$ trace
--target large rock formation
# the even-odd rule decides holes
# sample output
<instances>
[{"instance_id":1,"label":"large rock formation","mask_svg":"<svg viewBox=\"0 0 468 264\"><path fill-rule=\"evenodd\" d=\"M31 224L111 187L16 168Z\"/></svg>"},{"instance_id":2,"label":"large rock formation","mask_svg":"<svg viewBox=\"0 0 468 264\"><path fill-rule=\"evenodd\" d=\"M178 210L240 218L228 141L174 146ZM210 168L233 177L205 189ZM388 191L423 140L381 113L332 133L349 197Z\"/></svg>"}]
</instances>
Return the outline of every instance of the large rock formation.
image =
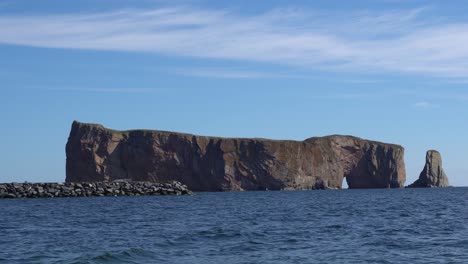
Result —
<instances>
[{"instance_id":1,"label":"large rock formation","mask_svg":"<svg viewBox=\"0 0 468 264\"><path fill-rule=\"evenodd\" d=\"M165 182L175 180L187 185L192 191L270 190L341 188L344 176L350 188L398 188L404 186L405 179L404 150L401 146L365 140L350 136L330 136L319 138L310 138L304 141L228 138L210 137L170 132L141 130L119 131L107 129L100 125L81 123L74 121L66 148L67 160L66 166L67 182L107 181L120 180Z\"/></svg>"},{"instance_id":2,"label":"large rock formation","mask_svg":"<svg viewBox=\"0 0 468 264\"><path fill-rule=\"evenodd\" d=\"M442 160L441 156L439 152L435 150L429 150L426 154L426 162L424 168L419 177L415 182L407 187L414 188L420 188L441 187L448 187L449 185L448 179L442 167Z\"/></svg>"}]
</instances>

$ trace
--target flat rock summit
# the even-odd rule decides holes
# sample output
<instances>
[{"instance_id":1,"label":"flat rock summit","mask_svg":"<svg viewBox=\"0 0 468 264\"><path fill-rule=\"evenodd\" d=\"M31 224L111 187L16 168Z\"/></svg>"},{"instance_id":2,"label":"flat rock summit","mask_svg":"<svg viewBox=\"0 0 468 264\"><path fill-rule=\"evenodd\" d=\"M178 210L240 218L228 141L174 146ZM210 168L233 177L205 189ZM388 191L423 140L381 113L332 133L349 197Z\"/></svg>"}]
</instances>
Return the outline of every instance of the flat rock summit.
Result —
<instances>
[{"instance_id":1,"label":"flat rock summit","mask_svg":"<svg viewBox=\"0 0 468 264\"><path fill-rule=\"evenodd\" d=\"M95 182L120 180L125 181L143 181L160 182L179 181L194 191L287 190L318 189L340 189L345 177L349 188L399 188L404 187L406 176L404 160L404 150L402 146L361 139L356 137L335 135L323 137L314 137L301 141L240 138L227 138L200 136L173 132L144 130L117 131L105 128L101 125L81 123L74 120L66 147L66 182Z\"/></svg>"}]
</instances>

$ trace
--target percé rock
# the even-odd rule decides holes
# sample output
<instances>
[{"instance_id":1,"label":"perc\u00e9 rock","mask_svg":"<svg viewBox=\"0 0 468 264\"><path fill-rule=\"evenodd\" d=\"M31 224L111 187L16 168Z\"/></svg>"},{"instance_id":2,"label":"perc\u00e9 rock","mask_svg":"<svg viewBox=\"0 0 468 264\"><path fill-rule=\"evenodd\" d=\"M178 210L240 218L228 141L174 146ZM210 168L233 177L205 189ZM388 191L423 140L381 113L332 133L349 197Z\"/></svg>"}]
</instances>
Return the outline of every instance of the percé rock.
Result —
<instances>
[{"instance_id":1,"label":"perc\u00e9 rock","mask_svg":"<svg viewBox=\"0 0 468 264\"><path fill-rule=\"evenodd\" d=\"M420 188L441 187L448 187L449 185L448 179L442 167L442 160L441 155L438 151L434 150L429 150L426 154L426 162L424 168L419 177L415 182L408 186L410 188Z\"/></svg>"},{"instance_id":2,"label":"perc\u00e9 rock","mask_svg":"<svg viewBox=\"0 0 468 264\"><path fill-rule=\"evenodd\" d=\"M178 182L166 183L142 182L128 182L118 181L116 182L88 182L48 183L0 183L0 198L42 198L65 197L81 197L104 196L129 196L152 195L178 195L191 194L191 191L184 185Z\"/></svg>"},{"instance_id":3,"label":"perc\u00e9 rock","mask_svg":"<svg viewBox=\"0 0 468 264\"><path fill-rule=\"evenodd\" d=\"M175 180L187 185L191 191L228 191L263 190L340 189L345 176L349 188L399 188L404 186L406 176L404 161L404 148L398 145L388 144L366 140L350 136L340 136L314 137L301 141L210 137L163 131L137 130L119 131L108 129L101 125L81 123L74 121L66 147L66 182L74 182L111 181L115 180L163 182Z\"/></svg>"}]
</instances>

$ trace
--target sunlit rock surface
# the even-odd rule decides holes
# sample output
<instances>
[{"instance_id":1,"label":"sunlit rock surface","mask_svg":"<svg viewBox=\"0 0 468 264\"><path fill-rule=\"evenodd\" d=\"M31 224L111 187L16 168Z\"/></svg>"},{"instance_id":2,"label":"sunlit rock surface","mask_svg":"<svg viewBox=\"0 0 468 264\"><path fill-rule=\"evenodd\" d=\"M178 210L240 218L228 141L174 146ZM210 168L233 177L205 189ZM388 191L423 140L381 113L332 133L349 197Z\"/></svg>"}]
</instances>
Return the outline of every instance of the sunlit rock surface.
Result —
<instances>
[{"instance_id":1,"label":"sunlit rock surface","mask_svg":"<svg viewBox=\"0 0 468 264\"><path fill-rule=\"evenodd\" d=\"M340 189L344 176L350 188L399 188L404 186L406 176L404 161L404 150L402 146L366 140L350 136L339 136L315 137L300 141L240 138L227 138L200 136L173 132L144 130L117 131L105 128L101 125L81 123L74 121L66 147L67 160L66 165L66 182L112 181L117 180L165 182L175 180L187 185L190 190L197 191L287 190L316 189Z\"/></svg>"},{"instance_id":2,"label":"sunlit rock surface","mask_svg":"<svg viewBox=\"0 0 468 264\"><path fill-rule=\"evenodd\" d=\"M449 183L448 178L444 171L442 167L442 160L441 155L438 151L434 150L429 150L426 154L426 162L424 168L419 177L415 182L407 187L414 188L420 188L441 187L448 187Z\"/></svg>"}]
</instances>

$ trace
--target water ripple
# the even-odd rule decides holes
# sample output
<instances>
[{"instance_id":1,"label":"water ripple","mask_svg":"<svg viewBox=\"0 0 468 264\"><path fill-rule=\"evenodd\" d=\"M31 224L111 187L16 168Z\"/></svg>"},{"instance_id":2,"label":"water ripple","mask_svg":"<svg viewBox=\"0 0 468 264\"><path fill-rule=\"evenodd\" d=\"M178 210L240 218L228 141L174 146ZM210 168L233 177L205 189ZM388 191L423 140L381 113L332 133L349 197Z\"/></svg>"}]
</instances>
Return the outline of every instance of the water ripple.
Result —
<instances>
[{"instance_id":1,"label":"water ripple","mask_svg":"<svg viewBox=\"0 0 468 264\"><path fill-rule=\"evenodd\" d=\"M191 196L112 197L0 200L0 206L4 211L0 225L0 263L224 263L460 263L468 260L468 209L467 188L436 189L364 190L231 193L201 193Z\"/></svg>"}]
</instances>

